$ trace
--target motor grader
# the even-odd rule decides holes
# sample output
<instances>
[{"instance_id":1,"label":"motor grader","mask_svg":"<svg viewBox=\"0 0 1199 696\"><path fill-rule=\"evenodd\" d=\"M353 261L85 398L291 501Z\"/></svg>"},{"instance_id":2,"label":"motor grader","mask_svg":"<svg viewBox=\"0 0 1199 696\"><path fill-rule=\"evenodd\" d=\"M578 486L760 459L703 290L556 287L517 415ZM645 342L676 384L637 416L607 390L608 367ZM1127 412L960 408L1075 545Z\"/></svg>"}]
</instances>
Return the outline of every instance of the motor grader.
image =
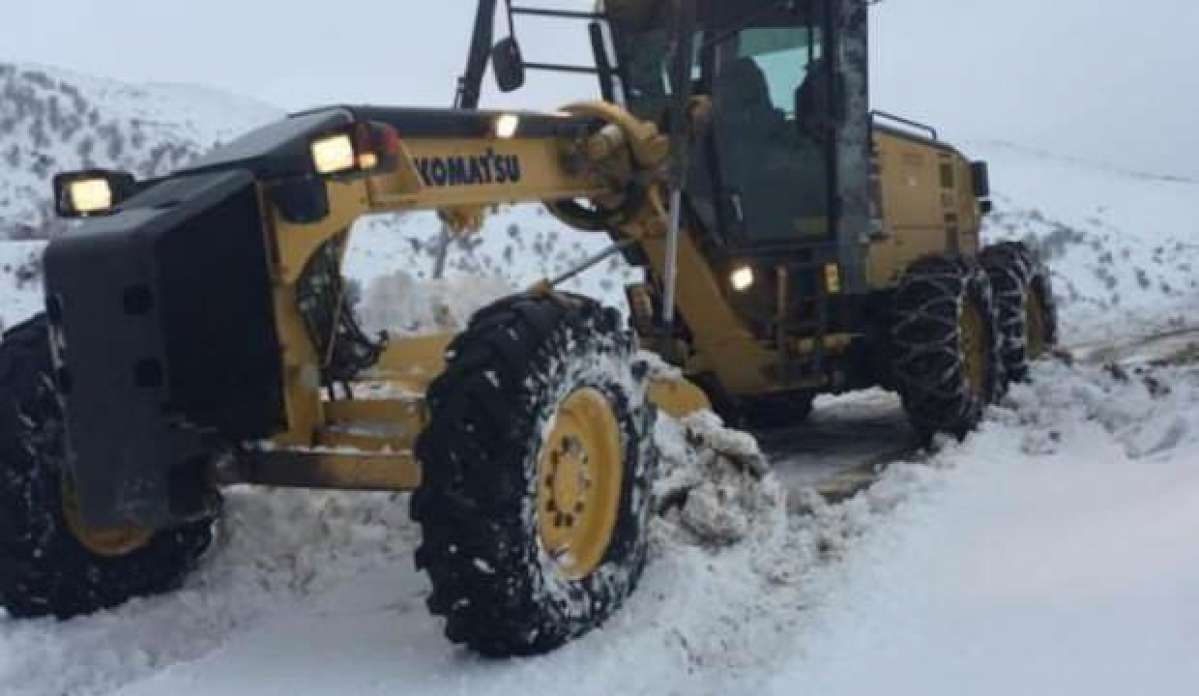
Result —
<instances>
[{"instance_id":1,"label":"motor grader","mask_svg":"<svg viewBox=\"0 0 1199 696\"><path fill-rule=\"evenodd\" d=\"M550 650L606 621L633 591L645 565L657 452L652 436L659 409L676 417L711 406L733 423L758 426L798 425L817 395L880 386L900 393L917 433L966 435L992 400L1055 340L1052 298L1044 268L1019 244L981 249L980 220L989 208L986 171L918 124L869 110L866 1L860 0L606 0L593 11L522 7L481 0L468 63L453 110L342 106L303 112L250 133L165 178L141 181L114 171L64 172L53 182L58 211L80 222L44 252L46 312L6 332L0 353L0 602L12 617L79 615L177 586L211 542L223 487L234 484L411 492L411 514L424 533L415 560L432 581L428 608L446 619L446 636L490 656ZM490 205L539 200L569 227L610 237L612 246L577 269L617 253L644 271L644 281L627 288L628 315L545 282L481 310L458 336L372 337L359 328L340 269L354 222L367 214L426 209L465 229ZM481 81L490 64L503 91L518 89L532 70L594 74L603 98L548 113L478 110ZM515 34L518 19L531 15L569 23L593 49L594 65L556 65L527 61ZM682 377L664 377L638 349L654 351ZM511 34L492 46L498 8Z\"/></svg>"}]
</instances>

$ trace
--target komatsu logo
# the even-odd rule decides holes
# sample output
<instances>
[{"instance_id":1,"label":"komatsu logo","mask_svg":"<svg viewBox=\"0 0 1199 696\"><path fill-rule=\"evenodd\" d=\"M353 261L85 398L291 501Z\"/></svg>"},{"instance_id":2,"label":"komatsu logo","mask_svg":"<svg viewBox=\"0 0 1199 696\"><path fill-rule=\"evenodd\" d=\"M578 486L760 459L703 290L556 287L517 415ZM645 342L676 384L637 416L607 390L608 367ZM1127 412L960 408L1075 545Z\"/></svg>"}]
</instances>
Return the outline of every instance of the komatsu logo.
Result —
<instances>
[{"instance_id":1,"label":"komatsu logo","mask_svg":"<svg viewBox=\"0 0 1199 696\"><path fill-rule=\"evenodd\" d=\"M432 187L464 186L520 183L522 176L520 156L499 154L489 148L482 156L418 157L414 159L416 167L425 185Z\"/></svg>"}]
</instances>

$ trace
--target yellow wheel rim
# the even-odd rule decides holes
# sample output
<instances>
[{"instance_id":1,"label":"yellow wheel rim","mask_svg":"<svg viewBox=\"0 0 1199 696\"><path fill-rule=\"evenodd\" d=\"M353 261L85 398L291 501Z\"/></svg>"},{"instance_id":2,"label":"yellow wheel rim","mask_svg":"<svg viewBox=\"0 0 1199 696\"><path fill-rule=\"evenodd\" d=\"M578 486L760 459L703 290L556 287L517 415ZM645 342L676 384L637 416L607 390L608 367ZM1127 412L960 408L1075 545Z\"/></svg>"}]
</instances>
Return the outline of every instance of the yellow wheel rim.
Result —
<instances>
[{"instance_id":1,"label":"yellow wheel rim","mask_svg":"<svg viewBox=\"0 0 1199 696\"><path fill-rule=\"evenodd\" d=\"M1025 299L1026 329L1028 360L1040 359L1047 352L1046 321L1044 305L1038 292L1030 287Z\"/></svg>"},{"instance_id":2,"label":"yellow wheel rim","mask_svg":"<svg viewBox=\"0 0 1199 696\"><path fill-rule=\"evenodd\" d=\"M62 486L62 503L64 520L70 532L83 547L97 555L107 557L118 557L127 555L142 548L150 541L154 534L153 530L130 526L126 527L98 528L89 527L83 523L77 496L73 486L65 477Z\"/></svg>"},{"instance_id":3,"label":"yellow wheel rim","mask_svg":"<svg viewBox=\"0 0 1199 696\"><path fill-rule=\"evenodd\" d=\"M608 549L616 525L623 480L623 456L618 420L606 397L595 389L585 388L574 392L560 406L541 451L538 468L537 517L539 538L546 552L555 559L560 573L568 579L576 580L586 577L600 565Z\"/></svg>"},{"instance_id":4,"label":"yellow wheel rim","mask_svg":"<svg viewBox=\"0 0 1199 696\"><path fill-rule=\"evenodd\" d=\"M988 354L986 341L987 333L981 310L976 302L967 299L959 315L959 341L965 375L971 393L980 398L985 395L986 386Z\"/></svg>"}]
</instances>

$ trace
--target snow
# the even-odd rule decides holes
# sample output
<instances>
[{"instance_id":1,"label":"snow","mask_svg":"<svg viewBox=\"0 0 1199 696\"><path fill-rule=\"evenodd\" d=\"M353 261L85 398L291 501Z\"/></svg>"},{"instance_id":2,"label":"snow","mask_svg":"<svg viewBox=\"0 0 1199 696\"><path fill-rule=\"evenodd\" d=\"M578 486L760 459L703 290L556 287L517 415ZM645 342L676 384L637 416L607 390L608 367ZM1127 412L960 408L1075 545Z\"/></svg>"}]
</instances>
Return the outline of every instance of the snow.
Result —
<instances>
[{"instance_id":1,"label":"snow","mask_svg":"<svg viewBox=\"0 0 1199 696\"><path fill-rule=\"evenodd\" d=\"M367 285L359 310L363 328L372 333L385 331L392 335L416 334L459 330L465 327L473 314L497 298L513 293L517 289L500 278L490 277L466 276L452 280L418 281L405 271L396 271L391 274L375 277Z\"/></svg>"},{"instance_id":2,"label":"snow","mask_svg":"<svg viewBox=\"0 0 1199 696\"><path fill-rule=\"evenodd\" d=\"M780 478L754 469L756 445L705 416L686 423L664 421L656 433L674 479L705 487L682 511L668 511L654 524L651 562L638 593L607 627L548 656L504 662L487 661L450 646L422 605L428 582L411 568L416 529L405 519L406 496L233 490L219 547L181 592L69 622L0 623L0 691L16 694L392 693L397 689L434 694L543 693L566 688L578 693L873 693L885 688L908 693L1066 693L1176 692L1199 676L1190 654L1199 635L1199 550L1192 544L1199 504L1199 370L1184 367L1121 378L1098 366L1039 365L1034 386L1019 386L966 444L944 443L938 454L895 465L871 488L838 505L802 489L785 505ZM705 529L733 515L734 539ZM727 504L712 509L709 500L721 496Z\"/></svg>"},{"instance_id":3,"label":"snow","mask_svg":"<svg viewBox=\"0 0 1199 696\"><path fill-rule=\"evenodd\" d=\"M228 141L251 128L281 117L281 110L252 100L193 85L132 85L46 66L0 63L0 236L43 236L63 228L52 216L50 179L55 172L101 167L124 169L144 178L163 175L184 165L218 143Z\"/></svg>"},{"instance_id":4,"label":"snow","mask_svg":"<svg viewBox=\"0 0 1199 696\"><path fill-rule=\"evenodd\" d=\"M479 299L479 290L491 290L497 296L529 287L540 281L572 269L590 256L612 244L606 235L573 231L561 224L539 204L520 204L489 210L480 233L451 244L445 276L455 284L441 287L465 287L468 297ZM397 272L438 293L438 283L427 284L433 278L435 250L441 225L434 213L417 212L397 215L377 215L361 220L354 226L345 261L347 274L367 284L382 276L398 277ZM597 298L612 306L624 307L624 285L639 279L639 274L617 257L564 283L560 289ZM458 309L470 308L468 303Z\"/></svg>"},{"instance_id":5,"label":"snow","mask_svg":"<svg viewBox=\"0 0 1199 696\"><path fill-rule=\"evenodd\" d=\"M23 242L7 241L0 243L0 327L8 327L42 310L42 294L40 260L43 247L42 242Z\"/></svg>"},{"instance_id":6,"label":"snow","mask_svg":"<svg viewBox=\"0 0 1199 696\"><path fill-rule=\"evenodd\" d=\"M1199 665L1192 656L1199 637L1199 551L1193 535L1199 512L1199 372L1171 373L1167 379L1178 387L1172 395L1156 401L1142 382L1117 383L1094 368L1077 372L1057 365L1037 368L1037 387L1017 387L1007 410L1000 410L984 430L960 447L951 447L928 463L938 471L930 485L854 548L841 565L824 574L814 589L823 606L810 615L797 643L797 659L773 685L775 693L859 694L889 691L933 694L1182 693L1199 678ZM1163 422L1177 425L1178 437L1146 450L1139 440Z\"/></svg>"},{"instance_id":7,"label":"snow","mask_svg":"<svg viewBox=\"0 0 1199 696\"><path fill-rule=\"evenodd\" d=\"M1199 321L1193 310L1199 303L1199 182L1125 171L1106 165L1064 158L1006 143L984 142L964 145L971 156L989 161L996 208L984 231L988 240L1025 239L1040 247L1050 264L1062 312L1063 335L1073 342L1104 342L1149 335L1168 329L1195 328Z\"/></svg>"}]
</instances>

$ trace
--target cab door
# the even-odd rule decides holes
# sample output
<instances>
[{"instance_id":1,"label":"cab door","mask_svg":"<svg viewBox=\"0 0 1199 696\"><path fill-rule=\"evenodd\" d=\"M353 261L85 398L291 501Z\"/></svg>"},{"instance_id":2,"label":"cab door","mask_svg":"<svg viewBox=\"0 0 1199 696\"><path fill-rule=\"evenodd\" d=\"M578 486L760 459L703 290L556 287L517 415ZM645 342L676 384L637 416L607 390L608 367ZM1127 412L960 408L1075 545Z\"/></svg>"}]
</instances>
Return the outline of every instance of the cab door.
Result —
<instances>
[{"instance_id":1,"label":"cab door","mask_svg":"<svg viewBox=\"0 0 1199 696\"><path fill-rule=\"evenodd\" d=\"M829 240L832 233L831 203L833 191L834 141L806 109L820 103L817 92L828 87L829 64L825 28L812 14L780 10L775 18L768 17L724 35L705 57L713 106L712 126L716 207L726 239L738 247L788 246Z\"/></svg>"}]
</instances>

